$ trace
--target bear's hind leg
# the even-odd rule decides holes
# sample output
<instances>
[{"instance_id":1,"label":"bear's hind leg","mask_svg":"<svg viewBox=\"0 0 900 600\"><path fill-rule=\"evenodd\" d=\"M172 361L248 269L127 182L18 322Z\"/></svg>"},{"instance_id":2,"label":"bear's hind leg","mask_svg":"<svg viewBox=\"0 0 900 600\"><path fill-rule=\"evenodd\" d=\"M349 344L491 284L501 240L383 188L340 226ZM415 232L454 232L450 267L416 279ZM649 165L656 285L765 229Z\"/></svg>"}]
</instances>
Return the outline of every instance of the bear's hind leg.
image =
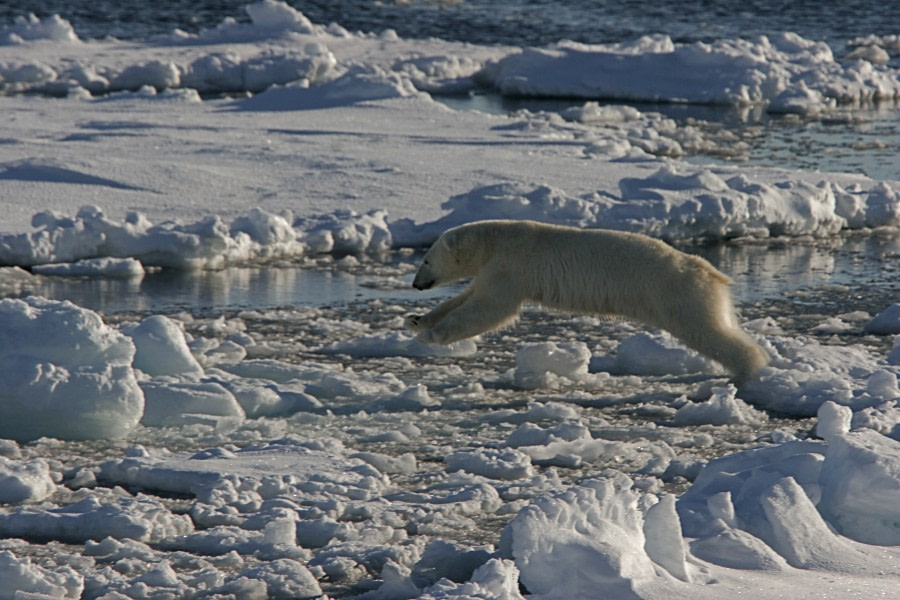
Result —
<instances>
[{"instance_id":1,"label":"bear's hind leg","mask_svg":"<svg viewBox=\"0 0 900 600\"><path fill-rule=\"evenodd\" d=\"M697 332L680 338L690 347L720 363L732 374L736 383L742 383L768 364L769 358L765 351L745 332L737 327L728 328L716 326L701 332Z\"/></svg>"},{"instance_id":2,"label":"bear's hind leg","mask_svg":"<svg viewBox=\"0 0 900 600\"><path fill-rule=\"evenodd\" d=\"M733 375L736 382L741 383L768 364L769 356L740 326L732 302L728 287L719 281L709 280L706 286L697 286L678 296L678 301L661 313L667 316L654 324L669 331L689 347L720 363Z\"/></svg>"}]
</instances>

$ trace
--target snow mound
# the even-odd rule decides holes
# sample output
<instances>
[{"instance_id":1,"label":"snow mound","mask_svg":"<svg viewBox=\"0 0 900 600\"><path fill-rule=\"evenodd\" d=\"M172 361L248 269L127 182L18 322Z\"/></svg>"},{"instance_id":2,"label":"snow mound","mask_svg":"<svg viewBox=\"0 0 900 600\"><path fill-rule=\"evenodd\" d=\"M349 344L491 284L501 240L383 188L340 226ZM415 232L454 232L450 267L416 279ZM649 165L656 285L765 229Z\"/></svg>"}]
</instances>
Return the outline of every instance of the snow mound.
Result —
<instances>
[{"instance_id":1,"label":"snow mound","mask_svg":"<svg viewBox=\"0 0 900 600\"><path fill-rule=\"evenodd\" d=\"M0 436L18 440L32 440L44 436L65 439L123 438L138 424L144 408L144 399L131 365L136 350L130 339L105 324L98 314L66 302L52 301L37 297L29 297L23 300L0 299Z\"/></svg>"},{"instance_id":2,"label":"snow mound","mask_svg":"<svg viewBox=\"0 0 900 600\"><path fill-rule=\"evenodd\" d=\"M658 102L662 101L737 105L764 104L773 112L815 112L832 107L838 102L861 102L898 97L900 93L897 70L862 60L846 63L837 62L826 44L805 39L792 32L750 40L720 40L710 43L676 44L666 35L646 36L630 42L600 45L591 45L565 41L546 48L529 48L488 65L479 76L506 96L573 97Z\"/></svg>"},{"instance_id":3,"label":"snow mound","mask_svg":"<svg viewBox=\"0 0 900 600\"><path fill-rule=\"evenodd\" d=\"M649 177L621 179L619 197L602 194L573 197L558 189L547 186L530 187L520 184L498 184L476 188L470 192L452 197L441 205L449 214L433 222L416 226L404 219L391 224L397 245L427 245L446 229L472 221L491 219L524 219L585 228L598 227L637 232L671 240L707 239L718 240L740 237L801 236L831 236L844 229L900 226L900 196L886 183L876 184L869 190L843 188L837 183L824 181L816 185L790 179L776 184L755 182L743 174L725 178L713 170L673 164L666 164Z\"/></svg>"},{"instance_id":4,"label":"snow mound","mask_svg":"<svg viewBox=\"0 0 900 600\"><path fill-rule=\"evenodd\" d=\"M641 587L655 580L658 569L682 581L693 581L695 577L689 564L673 497L664 495L662 499L633 490L631 479L620 472L607 478L590 480L564 491L542 496L520 512L508 525L501 540L501 554L514 560L521 573L520 580L530 592L544 598L593 598L598 589L618 598L637 598Z\"/></svg>"}]
</instances>

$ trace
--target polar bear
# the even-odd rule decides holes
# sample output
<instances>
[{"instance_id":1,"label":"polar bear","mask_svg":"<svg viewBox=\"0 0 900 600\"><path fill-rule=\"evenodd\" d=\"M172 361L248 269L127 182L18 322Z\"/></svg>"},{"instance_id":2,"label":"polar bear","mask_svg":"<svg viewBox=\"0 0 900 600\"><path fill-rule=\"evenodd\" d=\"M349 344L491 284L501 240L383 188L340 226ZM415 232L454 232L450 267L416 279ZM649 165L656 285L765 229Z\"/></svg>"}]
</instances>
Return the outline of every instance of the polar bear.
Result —
<instances>
[{"instance_id":1,"label":"polar bear","mask_svg":"<svg viewBox=\"0 0 900 600\"><path fill-rule=\"evenodd\" d=\"M406 317L406 325L424 343L447 344L513 324L523 304L529 301L553 309L584 314L625 316L668 331L688 346L724 365L741 382L769 363L767 354L738 325L729 290L730 279L702 258L678 251L661 241L643 235L598 229L585 230L530 221L492 220L466 224L446 231L426 253L412 285L420 291L471 277L475 278L464 292L444 302L427 314Z\"/></svg>"}]
</instances>

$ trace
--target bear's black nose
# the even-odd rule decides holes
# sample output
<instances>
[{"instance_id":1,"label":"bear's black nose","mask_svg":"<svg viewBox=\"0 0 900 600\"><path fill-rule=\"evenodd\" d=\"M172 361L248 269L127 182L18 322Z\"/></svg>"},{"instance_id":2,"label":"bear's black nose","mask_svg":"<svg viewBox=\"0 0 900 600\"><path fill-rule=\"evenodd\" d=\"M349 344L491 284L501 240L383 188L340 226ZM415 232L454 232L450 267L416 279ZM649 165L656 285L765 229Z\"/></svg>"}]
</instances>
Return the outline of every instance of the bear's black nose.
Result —
<instances>
[{"instance_id":1,"label":"bear's black nose","mask_svg":"<svg viewBox=\"0 0 900 600\"><path fill-rule=\"evenodd\" d=\"M426 290L431 288L434 284L434 280L425 281L421 281L417 280L413 282L413 287L419 290Z\"/></svg>"}]
</instances>

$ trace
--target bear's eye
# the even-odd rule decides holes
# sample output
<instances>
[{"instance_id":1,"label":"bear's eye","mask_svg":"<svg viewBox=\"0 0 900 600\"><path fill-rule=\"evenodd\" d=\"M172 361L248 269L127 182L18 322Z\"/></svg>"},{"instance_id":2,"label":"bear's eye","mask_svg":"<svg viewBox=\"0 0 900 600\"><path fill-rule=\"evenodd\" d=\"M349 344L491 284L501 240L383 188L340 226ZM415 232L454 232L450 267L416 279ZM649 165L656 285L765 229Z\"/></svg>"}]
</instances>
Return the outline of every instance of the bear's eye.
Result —
<instances>
[{"instance_id":1,"label":"bear's eye","mask_svg":"<svg viewBox=\"0 0 900 600\"><path fill-rule=\"evenodd\" d=\"M430 264L429 260L425 260L424 263L425 265L429 265Z\"/></svg>"}]
</instances>

